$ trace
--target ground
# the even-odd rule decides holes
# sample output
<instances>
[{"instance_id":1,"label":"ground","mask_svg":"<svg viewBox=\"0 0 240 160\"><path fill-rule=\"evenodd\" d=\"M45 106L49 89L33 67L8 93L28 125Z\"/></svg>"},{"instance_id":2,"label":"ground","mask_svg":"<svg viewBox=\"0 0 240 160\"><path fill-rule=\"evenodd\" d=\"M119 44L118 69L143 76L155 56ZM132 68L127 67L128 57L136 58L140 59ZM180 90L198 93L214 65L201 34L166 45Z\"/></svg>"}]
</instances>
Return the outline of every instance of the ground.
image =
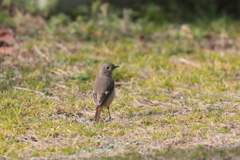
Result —
<instances>
[{"instance_id":1,"label":"ground","mask_svg":"<svg viewBox=\"0 0 240 160\"><path fill-rule=\"evenodd\" d=\"M124 159L233 159L240 158L240 41L238 29L238 24L220 18L207 24L158 24L142 22L134 22L118 18L108 19L103 18L97 21L90 21L85 23L78 21L65 23L64 17L59 16L51 19L47 22L39 17L20 14L13 19L16 26L17 51L0 54L0 150L0 158L20 159L77 159L81 158ZM92 87L99 64L109 61L120 67L114 71L113 76L116 82L116 97L110 108L113 120L108 120L107 109L102 115L100 124L93 123L95 108L92 101Z\"/></svg>"}]
</instances>

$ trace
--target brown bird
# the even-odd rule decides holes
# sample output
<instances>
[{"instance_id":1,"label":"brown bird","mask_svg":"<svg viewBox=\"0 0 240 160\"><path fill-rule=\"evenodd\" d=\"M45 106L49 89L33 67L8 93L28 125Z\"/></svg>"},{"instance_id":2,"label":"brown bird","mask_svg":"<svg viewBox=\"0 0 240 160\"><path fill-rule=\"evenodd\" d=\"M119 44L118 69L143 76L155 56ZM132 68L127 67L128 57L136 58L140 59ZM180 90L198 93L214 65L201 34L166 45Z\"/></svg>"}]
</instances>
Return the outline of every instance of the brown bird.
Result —
<instances>
[{"instance_id":1,"label":"brown bird","mask_svg":"<svg viewBox=\"0 0 240 160\"><path fill-rule=\"evenodd\" d=\"M95 118L96 123L100 123L99 122L101 111L105 106L108 109L109 119L111 119L111 115L109 109L109 107L112 102L114 98L115 92L115 87L114 80L112 77L112 73L114 70L115 69L119 67L120 66L116 66L111 63L104 63L99 67L98 71L97 76L94 83L93 90L93 101L96 107L96 111Z\"/></svg>"}]
</instances>

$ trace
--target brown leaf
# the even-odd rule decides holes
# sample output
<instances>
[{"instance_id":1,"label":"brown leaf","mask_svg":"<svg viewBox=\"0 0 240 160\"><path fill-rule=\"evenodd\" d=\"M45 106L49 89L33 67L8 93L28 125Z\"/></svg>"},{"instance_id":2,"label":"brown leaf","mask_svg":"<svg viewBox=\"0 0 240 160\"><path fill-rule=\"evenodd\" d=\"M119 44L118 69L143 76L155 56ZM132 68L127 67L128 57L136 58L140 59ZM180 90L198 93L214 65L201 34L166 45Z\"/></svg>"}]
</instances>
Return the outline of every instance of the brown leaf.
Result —
<instances>
[{"instance_id":1,"label":"brown leaf","mask_svg":"<svg viewBox=\"0 0 240 160\"><path fill-rule=\"evenodd\" d=\"M0 55L4 55L11 54L13 52L17 50L17 48L15 47L0 47Z\"/></svg>"},{"instance_id":2,"label":"brown leaf","mask_svg":"<svg viewBox=\"0 0 240 160\"><path fill-rule=\"evenodd\" d=\"M17 43L14 32L13 31L11 28L5 25L0 25L0 54L5 55L5 54L9 54L13 52L17 49L16 47Z\"/></svg>"},{"instance_id":3,"label":"brown leaf","mask_svg":"<svg viewBox=\"0 0 240 160\"><path fill-rule=\"evenodd\" d=\"M67 113L63 107L59 107L57 111L57 114L63 114Z\"/></svg>"},{"instance_id":4,"label":"brown leaf","mask_svg":"<svg viewBox=\"0 0 240 160\"><path fill-rule=\"evenodd\" d=\"M15 35L12 29L9 27L5 25L1 25L0 28L0 47L3 46L12 46L16 44L17 42L15 38Z\"/></svg>"}]
</instances>

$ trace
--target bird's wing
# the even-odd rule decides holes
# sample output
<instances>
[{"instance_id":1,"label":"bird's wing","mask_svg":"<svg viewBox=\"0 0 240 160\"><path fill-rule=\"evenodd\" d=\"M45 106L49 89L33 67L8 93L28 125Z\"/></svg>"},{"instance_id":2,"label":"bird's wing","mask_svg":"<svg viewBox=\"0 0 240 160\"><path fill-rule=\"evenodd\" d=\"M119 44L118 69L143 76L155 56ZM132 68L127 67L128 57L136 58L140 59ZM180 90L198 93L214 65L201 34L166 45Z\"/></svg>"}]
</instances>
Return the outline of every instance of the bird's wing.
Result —
<instances>
[{"instance_id":1,"label":"bird's wing","mask_svg":"<svg viewBox=\"0 0 240 160\"><path fill-rule=\"evenodd\" d=\"M93 93L92 97L93 95L93 99L94 103L96 106L98 103L97 97L97 93Z\"/></svg>"},{"instance_id":2,"label":"bird's wing","mask_svg":"<svg viewBox=\"0 0 240 160\"><path fill-rule=\"evenodd\" d=\"M114 81L112 81L105 87L107 88L105 88L101 91L102 92L97 94L95 91L93 94L93 100L96 106L96 108L97 108L106 102L106 101L113 92L114 90Z\"/></svg>"}]
</instances>

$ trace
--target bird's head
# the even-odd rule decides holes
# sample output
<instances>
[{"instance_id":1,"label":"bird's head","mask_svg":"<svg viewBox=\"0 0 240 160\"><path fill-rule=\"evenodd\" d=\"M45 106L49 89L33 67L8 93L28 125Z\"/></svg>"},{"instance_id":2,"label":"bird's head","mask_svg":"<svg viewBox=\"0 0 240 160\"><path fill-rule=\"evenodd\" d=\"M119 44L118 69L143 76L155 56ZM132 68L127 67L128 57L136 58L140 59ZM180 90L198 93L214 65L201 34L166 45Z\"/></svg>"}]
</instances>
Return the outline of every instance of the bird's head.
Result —
<instances>
[{"instance_id":1,"label":"bird's head","mask_svg":"<svg viewBox=\"0 0 240 160\"><path fill-rule=\"evenodd\" d=\"M112 75L112 71L113 73L114 69L118 68L120 66L116 66L113 64L108 62L106 63L101 64L101 66L99 68L98 72L98 76L107 76L111 77Z\"/></svg>"}]
</instances>

